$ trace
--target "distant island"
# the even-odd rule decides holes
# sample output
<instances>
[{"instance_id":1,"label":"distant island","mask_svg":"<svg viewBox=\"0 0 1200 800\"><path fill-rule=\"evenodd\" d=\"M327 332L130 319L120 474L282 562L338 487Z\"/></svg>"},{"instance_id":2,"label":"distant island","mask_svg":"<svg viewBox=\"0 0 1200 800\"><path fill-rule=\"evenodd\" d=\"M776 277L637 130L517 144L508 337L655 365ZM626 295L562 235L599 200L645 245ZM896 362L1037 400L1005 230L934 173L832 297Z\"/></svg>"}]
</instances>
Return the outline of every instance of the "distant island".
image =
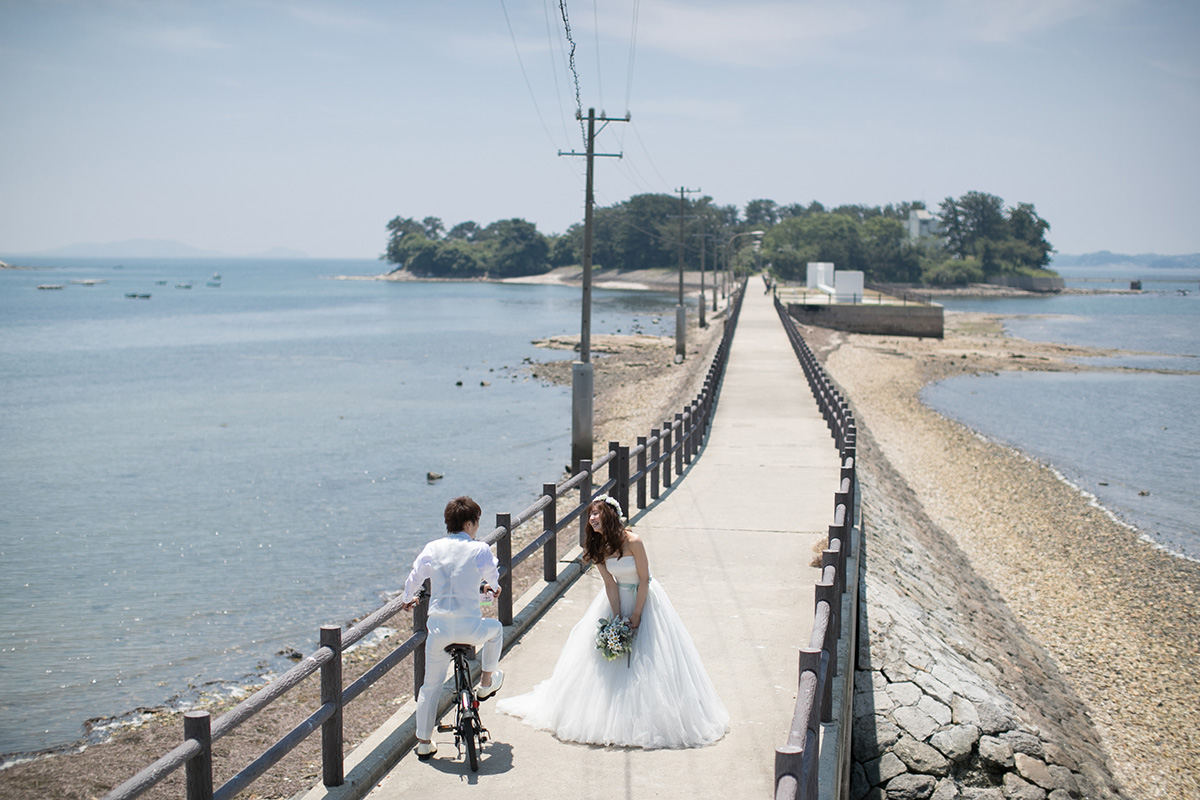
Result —
<instances>
[{"instance_id":1,"label":"distant island","mask_svg":"<svg viewBox=\"0 0 1200 800\"><path fill-rule=\"evenodd\" d=\"M1149 268L1175 268L1200 269L1200 253L1177 255L1144 254L1132 255L1115 253L1105 250L1086 254L1074 255L1055 254L1052 259L1051 267L1087 267L1111 265L1131 265Z\"/></svg>"},{"instance_id":2,"label":"distant island","mask_svg":"<svg viewBox=\"0 0 1200 800\"><path fill-rule=\"evenodd\" d=\"M299 259L308 258L307 253L283 247L276 247L248 254L231 254L219 251L202 249L175 240L149 239L140 238L106 243L78 243L55 249L21 254L26 255L61 257L147 258L251 258L274 259Z\"/></svg>"}]
</instances>

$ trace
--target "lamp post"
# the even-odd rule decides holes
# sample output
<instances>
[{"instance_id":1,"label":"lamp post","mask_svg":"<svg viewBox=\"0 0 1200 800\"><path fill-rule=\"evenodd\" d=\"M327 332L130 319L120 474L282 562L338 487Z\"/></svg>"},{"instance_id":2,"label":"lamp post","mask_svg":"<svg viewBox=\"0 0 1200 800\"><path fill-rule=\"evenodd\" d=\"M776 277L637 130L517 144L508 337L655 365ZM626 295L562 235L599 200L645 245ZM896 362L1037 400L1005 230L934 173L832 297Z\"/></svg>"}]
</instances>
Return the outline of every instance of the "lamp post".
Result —
<instances>
[{"instance_id":1,"label":"lamp post","mask_svg":"<svg viewBox=\"0 0 1200 800\"><path fill-rule=\"evenodd\" d=\"M733 242L740 237L749 236L753 236L760 237L765 235L765 231L758 230L756 231L745 232L733 235L726 243L726 260L725 264L727 273L732 270L732 262L731 251Z\"/></svg>"}]
</instances>

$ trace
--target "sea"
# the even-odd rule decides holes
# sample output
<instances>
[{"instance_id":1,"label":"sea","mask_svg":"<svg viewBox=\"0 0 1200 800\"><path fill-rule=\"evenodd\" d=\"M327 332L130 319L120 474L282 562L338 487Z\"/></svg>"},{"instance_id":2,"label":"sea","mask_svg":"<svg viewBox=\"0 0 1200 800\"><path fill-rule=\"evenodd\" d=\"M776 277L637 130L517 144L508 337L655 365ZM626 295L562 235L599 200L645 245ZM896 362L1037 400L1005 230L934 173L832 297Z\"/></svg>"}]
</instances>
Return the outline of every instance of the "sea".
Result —
<instances>
[{"instance_id":1,"label":"sea","mask_svg":"<svg viewBox=\"0 0 1200 800\"><path fill-rule=\"evenodd\" d=\"M1079 362L1102 370L1076 373L1008 372L951 378L924 388L922 400L936 410L983 435L1047 464L1121 522L1138 531L1148 543L1182 558L1200 561L1200 423L1200 276L1189 270L1118 265L1058 268L1069 289L1085 292L1018 298L950 299L942 301L946 311L976 311L1002 315L1005 332L1024 339L1120 350L1120 355L1080 358ZM1142 282L1140 292L1128 292L1134 280Z\"/></svg>"},{"instance_id":2,"label":"sea","mask_svg":"<svg viewBox=\"0 0 1200 800\"><path fill-rule=\"evenodd\" d=\"M386 266L374 260L110 259L7 257L3 260L40 269L0 270L0 752L10 764L22 754L78 745L154 707L184 707L202 696L235 694L293 665L288 653L313 651L321 624L345 624L373 610L399 589L420 546L443 532L442 510L447 499L468 493L482 504L485 521L500 512L517 513L536 500L543 483L560 479L570 458L571 390L535 377L537 361L569 359L572 353L537 348L532 341L581 329L581 291L571 287L473 282L397 282L337 279L380 274ZM592 332L674 335L674 297L670 292L593 291Z\"/></svg>"}]
</instances>

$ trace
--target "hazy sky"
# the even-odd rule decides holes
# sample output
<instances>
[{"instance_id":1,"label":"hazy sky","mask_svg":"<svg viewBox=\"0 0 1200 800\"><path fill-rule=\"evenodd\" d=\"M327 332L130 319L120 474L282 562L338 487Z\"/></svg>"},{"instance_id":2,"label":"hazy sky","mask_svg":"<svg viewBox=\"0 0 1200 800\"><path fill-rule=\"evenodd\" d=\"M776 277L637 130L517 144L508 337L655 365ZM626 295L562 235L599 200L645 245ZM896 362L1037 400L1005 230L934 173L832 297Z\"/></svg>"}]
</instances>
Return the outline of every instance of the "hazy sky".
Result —
<instances>
[{"instance_id":1,"label":"hazy sky","mask_svg":"<svg viewBox=\"0 0 1200 800\"><path fill-rule=\"evenodd\" d=\"M238 255L283 245L315 256L374 257L384 249L387 221L396 215L481 223L519 216L554 234L583 219L584 159L556 155L584 148L559 0L474 0L347 2L179 0L0 0L0 253L36 251L77 243L160 237ZM597 203L607 206L639 193L697 188L720 204L743 206L750 200L872 204L924 199L930 206L973 189L993 193L1010 205L1030 201L1052 226L1048 239L1061 252L1200 253L1200 3L1115 0L876 0L821 2L720 0L567 0L582 107L633 120L607 126L596 150L625 157L596 159Z\"/></svg>"}]
</instances>

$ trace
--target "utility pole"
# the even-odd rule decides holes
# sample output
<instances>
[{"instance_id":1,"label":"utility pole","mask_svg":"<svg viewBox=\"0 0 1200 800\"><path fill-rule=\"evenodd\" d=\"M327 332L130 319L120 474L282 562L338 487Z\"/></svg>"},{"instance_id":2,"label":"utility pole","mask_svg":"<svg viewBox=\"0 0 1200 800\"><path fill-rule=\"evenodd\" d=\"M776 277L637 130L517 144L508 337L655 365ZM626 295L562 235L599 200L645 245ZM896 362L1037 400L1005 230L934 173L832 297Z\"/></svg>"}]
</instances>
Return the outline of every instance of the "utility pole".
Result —
<instances>
[{"instance_id":1,"label":"utility pole","mask_svg":"<svg viewBox=\"0 0 1200 800\"><path fill-rule=\"evenodd\" d=\"M591 320L594 183L594 160L596 156L621 158L622 154L598 154L594 152L595 122L599 120L606 124L611 121L627 122L632 118L628 111L624 118L597 117L594 108L588 108L588 133L585 153L558 151L559 156L586 156L585 217L581 317L580 360L572 363L572 448L571 471L576 474L582 460L592 461L593 452L594 386L593 366L590 359L590 334Z\"/></svg>"},{"instance_id":2,"label":"utility pole","mask_svg":"<svg viewBox=\"0 0 1200 800\"><path fill-rule=\"evenodd\" d=\"M676 363L680 363L686 358L686 308L684 304L684 228L686 201L685 194L698 193L701 189L688 189L680 186L679 241L678 259L679 271L679 281L678 302L676 310Z\"/></svg>"}]
</instances>

